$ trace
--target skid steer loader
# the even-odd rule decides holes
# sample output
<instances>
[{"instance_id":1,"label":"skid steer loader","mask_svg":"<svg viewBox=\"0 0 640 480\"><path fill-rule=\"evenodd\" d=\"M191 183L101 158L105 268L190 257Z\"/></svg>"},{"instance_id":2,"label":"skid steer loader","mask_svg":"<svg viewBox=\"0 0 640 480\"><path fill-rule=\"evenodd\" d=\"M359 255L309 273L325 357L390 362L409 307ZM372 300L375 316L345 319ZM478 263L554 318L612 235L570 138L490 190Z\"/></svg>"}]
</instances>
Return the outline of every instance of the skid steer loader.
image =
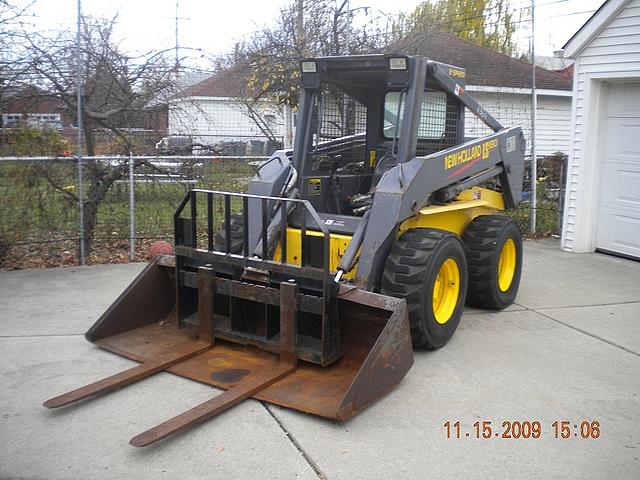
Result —
<instances>
[{"instance_id":1,"label":"skid steer loader","mask_svg":"<svg viewBox=\"0 0 640 480\"><path fill-rule=\"evenodd\" d=\"M512 304L518 290L522 261L522 241L516 224L502 213L520 202L524 165L524 139L520 128L504 128L465 91L465 70L421 57L397 55L310 58L300 62L301 88L294 150L276 152L258 168L246 194L196 189L189 192L175 212L175 243L173 251L156 257L87 332L86 338L98 346L139 362L139 366L44 402L46 407L55 408L119 388L164 370L224 389L223 393L131 439L132 446L145 446L203 421L250 397L336 420L348 420L398 384L413 364L413 346L436 350L446 344L457 328L465 304L497 310ZM469 141L464 137L465 109L475 115L495 133Z\"/></svg>"}]
</instances>

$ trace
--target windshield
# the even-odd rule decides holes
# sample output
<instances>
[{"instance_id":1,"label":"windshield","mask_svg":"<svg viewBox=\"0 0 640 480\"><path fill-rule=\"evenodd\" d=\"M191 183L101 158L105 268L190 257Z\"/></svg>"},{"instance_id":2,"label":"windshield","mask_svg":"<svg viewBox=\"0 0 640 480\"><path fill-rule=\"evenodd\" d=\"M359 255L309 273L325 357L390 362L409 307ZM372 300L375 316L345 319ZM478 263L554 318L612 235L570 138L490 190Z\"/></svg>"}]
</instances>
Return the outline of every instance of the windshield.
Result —
<instances>
[{"instance_id":1,"label":"windshield","mask_svg":"<svg viewBox=\"0 0 640 480\"><path fill-rule=\"evenodd\" d=\"M349 136L366 133L366 126L367 110L365 106L352 97L342 91L336 87L329 85L325 85L321 90L316 97L315 114L314 147L323 142Z\"/></svg>"},{"instance_id":2,"label":"windshield","mask_svg":"<svg viewBox=\"0 0 640 480\"><path fill-rule=\"evenodd\" d=\"M359 101L334 85L324 85L315 95L312 120L310 126L312 137L309 153L311 157L310 168L305 174L317 174L321 172L330 172L348 165L353 169L357 165L364 168L365 152L365 137L367 122L367 108Z\"/></svg>"}]
</instances>

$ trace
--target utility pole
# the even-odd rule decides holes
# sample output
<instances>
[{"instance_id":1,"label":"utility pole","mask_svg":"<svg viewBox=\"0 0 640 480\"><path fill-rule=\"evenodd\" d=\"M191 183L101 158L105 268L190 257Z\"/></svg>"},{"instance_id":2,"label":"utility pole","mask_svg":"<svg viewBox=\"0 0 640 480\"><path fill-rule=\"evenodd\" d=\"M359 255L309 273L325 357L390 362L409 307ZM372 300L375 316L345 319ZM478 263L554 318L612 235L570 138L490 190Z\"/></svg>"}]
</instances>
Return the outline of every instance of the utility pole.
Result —
<instances>
[{"instance_id":1,"label":"utility pole","mask_svg":"<svg viewBox=\"0 0 640 480\"><path fill-rule=\"evenodd\" d=\"M285 149L293 149L294 131L293 111L290 103L283 106L283 113L285 122L285 126L283 142ZM298 47L303 51L304 45L304 0L297 0L296 9L296 14L295 33L297 40Z\"/></svg>"},{"instance_id":2,"label":"utility pole","mask_svg":"<svg viewBox=\"0 0 640 480\"><path fill-rule=\"evenodd\" d=\"M175 15L175 70L177 76L179 64L179 39L178 30L179 18L178 14L179 8L179 0L176 0Z\"/></svg>"},{"instance_id":3,"label":"utility pole","mask_svg":"<svg viewBox=\"0 0 640 480\"><path fill-rule=\"evenodd\" d=\"M84 216L84 199L83 176L82 139L82 87L81 83L82 79L81 70L81 0L77 0L77 25L76 48L76 60L77 106L77 150L78 172L78 190L79 212L80 261L80 265L85 265L86 261L85 239Z\"/></svg>"},{"instance_id":4,"label":"utility pole","mask_svg":"<svg viewBox=\"0 0 640 480\"><path fill-rule=\"evenodd\" d=\"M297 6L296 29L296 34L298 38L298 42L300 47L302 47L304 32L304 0L297 0Z\"/></svg>"},{"instance_id":5,"label":"utility pole","mask_svg":"<svg viewBox=\"0 0 640 480\"><path fill-rule=\"evenodd\" d=\"M350 47L351 25L351 15L350 2L351 1L347 0L346 6L347 10L347 25L345 31L345 35L346 37L345 42L346 55L350 55Z\"/></svg>"},{"instance_id":6,"label":"utility pole","mask_svg":"<svg viewBox=\"0 0 640 480\"><path fill-rule=\"evenodd\" d=\"M536 77L535 42L535 0L531 0L531 5L532 25L531 30L532 34L531 41L532 84L532 91L531 106L532 110L531 117L531 140L532 146L531 171L530 180L531 184L530 215L530 230L533 235L536 231L537 205L537 164L536 141L536 128L537 106Z\"/></svg>"}]
</instances>

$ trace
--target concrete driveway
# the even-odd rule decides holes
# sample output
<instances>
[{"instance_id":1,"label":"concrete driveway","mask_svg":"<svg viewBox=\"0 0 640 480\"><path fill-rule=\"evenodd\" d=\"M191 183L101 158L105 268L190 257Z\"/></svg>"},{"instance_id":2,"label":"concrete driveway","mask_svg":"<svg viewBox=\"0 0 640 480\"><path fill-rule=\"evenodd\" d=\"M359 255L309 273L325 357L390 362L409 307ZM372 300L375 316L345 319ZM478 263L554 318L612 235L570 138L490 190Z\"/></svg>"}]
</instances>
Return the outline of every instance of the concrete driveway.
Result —
<instances>
[{"instance_id":1,"label":"concrete driveway","mask_svg":"<svg viewBox=\"0 0 640 480\"><path fill-rule=\"evenodd\" d=\"M117 392L59 411L48 411L40 405L45 399L127 368L134 363L86 343L82 334L142 268L140 264L0 272L0 478L51 479L274 478L327 479L416 478L640 478L640 263L599 254L587 255L562 253L556 242L529 242L525 244L525 268L517 304L502 312L466 311L458 331L447 347L435 352L415 352L415 365L401 384L380 401L350 421L341 424L249 400L217 418L172 439L141 450L127 445L132 436L215 395L217 390L164 372ZM503 421L540 421L542 432L538 439L475 438L474 421L492 421L493 432L501 433ZM579 430L582 421L599 422L600 438L582 439ZM569 421L570 438L555 438L553 421ZM460 421L461 438L447 438L444 423Z\"/></svg>"}]
</instances>

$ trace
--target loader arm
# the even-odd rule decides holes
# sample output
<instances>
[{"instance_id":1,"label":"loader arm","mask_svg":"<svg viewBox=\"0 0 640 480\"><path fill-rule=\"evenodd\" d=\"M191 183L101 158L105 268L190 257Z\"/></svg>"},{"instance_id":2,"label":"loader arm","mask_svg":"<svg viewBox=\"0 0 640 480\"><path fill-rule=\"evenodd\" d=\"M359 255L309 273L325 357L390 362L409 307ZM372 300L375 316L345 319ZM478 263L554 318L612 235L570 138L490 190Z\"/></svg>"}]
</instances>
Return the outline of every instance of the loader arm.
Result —
<instances>
[{"instance_id":1,"label":"loader arm","mask_svg":"<svg viewBox=\"0 0 640 480\"><path fill-rule=\"evenodd\" d=\"M425 157L417 157L403 164L399 164L387 172L380 181L375 191L366 233L364 237L355 283L361 288L374 291L378 286L385 261L399 225L403 221L417 214L419 209L432 199L443 196L447 197L459 187L468 188L492 177L499 176L506 208L513 208L521 199L525 141L520 127L513 127L496 133Z\"/></svg>"},{"instance_id":2,"label":"loader arm","mask_svg":"<svg viewBox=\"0 0 640 480\"><path fill-rule=\"evenodd\" d=\"M444 71L442 64L429 60L427 63L427 69L431 77L437 81L444 90L453 95L491 129L496 132L504 128L499 122L476 101L474 97L468 94L463 86L461 86Z\"/></svg>"}]
</instances>

